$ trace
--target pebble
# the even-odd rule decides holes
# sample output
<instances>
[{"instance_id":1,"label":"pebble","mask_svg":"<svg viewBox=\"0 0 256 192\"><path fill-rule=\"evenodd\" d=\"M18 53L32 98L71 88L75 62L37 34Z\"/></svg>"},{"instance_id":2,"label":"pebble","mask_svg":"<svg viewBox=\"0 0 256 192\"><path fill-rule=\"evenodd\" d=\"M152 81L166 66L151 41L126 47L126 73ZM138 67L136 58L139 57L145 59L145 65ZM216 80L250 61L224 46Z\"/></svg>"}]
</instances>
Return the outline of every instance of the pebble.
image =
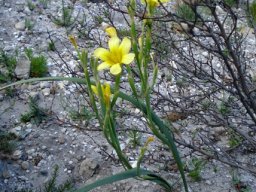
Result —
<instances>
[{"instance_id":1,"label":"pebble","mask_svg":"<svg viewBox=\"0 0 256 192\"><path fill-rule=\"evenodd\" d=\"M23 161L21 165L21 168L24 170L28 170L29 168L29 162L25 161Z\"/></svg>"},{"instance_id":2,"label":"pebble","mask_svg":"<svg viewBox=\"0 0 256 192\"><path fill-rule=\"evenodd\" d=\"M10 178L11 176L10 172L8 170L4 170L2 174L3 178L6 179Z\"/></svg>"},{"instance_id":3,"label":"pebble","mask_svg":"<svg viewBox=\"0 0 256 192\"><path fill-rule=\"evenodd\" d=\"M95 159L91 158L86 158L85 161L84 159L80 165L79 173L81 176L85 176L86 177L92 174L92 172L96 172L95 171L99 166L97 159L93 158Z\"/></svg>"},{"instance_id":4,"label":"pebble","mask_svg":"<svg viewBox=\"0 0 256 192\"><path fill-rule=\"evenodd\" d=\"M17 131L21 131L21 127L19 126L17 127L15 127L16 132Z\"/></svg>"},{"instance_id":5,"label":"pebble","mask_svg":"<svg viewBox=\"0 0 256 192\"><path fill-rule=\"evenodd\" d=\"M0 94L0 101L3 101L4 97L4 95L2 94Z\"/></svg>"},{"instance_id":6,"label":"pebble","mask_svg":"<svg viewBox=\"0 0 256 192\"><path fill-rule=\"evenodd\" d=\"M15 28L18 30L23 31L25 30L25 21L21 21L15 24Z\"/></svg>"},{"instance_id":7,"label":"pebble","mask_svg":"<svg viewBox=\"0 0 256 192\"><path fill-rule=\"evenodd\" d=\"M50 88L51 86L52 85L48 82L41 82L40 84L40 88Z\"/></svg>"},{"instance_id":8,"label":"pebble","mask_svg":"<svg viewBox=\"0 0 256 192\"><path fill-rule=\"evenodd\" d=\"M27 154L30 155L34 153L35 151L35 149L33 148L28 150L27 149Z\"/></svg>"},{"instance_id":9,"label":"pebble","mask_svg":"<svg viewBox=\"0 0 256 192\"><path fill-rule=\"evenodd\" d=\"M62 128L61 131L63 133L65 133L67 130L67 128Z\"/></svg>"},{"instance_id":10,"label":"pebble","mask_svg":"<svg viewBox=\"0 0 256 192\"><path fill-rule=\"evenodd\" d=\"M18 180L19 179L23 181L28 181L29 179L27 177L23 176L18 176Z\"/></svg>"},{"instance_id":11,"label":"pebble","mask_svg":"<svg viewBox=\"0 0 256 192\"><path fill-rule=\"evenodd\" d=\"M42 147L42 151L43 150L47 149L47 146L43 145Z\"/></svg>"},{"instance_id":12,"label":"pebble","mask_svg":"<svg viewBox=\"0 0 256 192\"><path fill-rule=\"evenodd\" d=\"M42 176L47 176L48 175L48 171L46 170L41 170L40 173Z\"/></svg>"},{"instance_id":13,"label":"pebble","mask_svg":"<svg viewBox=\"0 0 256 192\"><path fill-rule=\"evenodd\" d=\"M17 78L21 79L25 78L25 79L29 77L30 69L31 62L29 60L26 56L22 55L18 58L17 63L15 70L15 73L17 77Z\"/></svg>"},{"instance_id":14,"label":"pebble","mask_svg":"<svg viewBox=\"0 0 256 192\"><path fill-rule=\"evenodd\" d=\"M50 94L50 88L45 88L42 90L42 94L45 96L49 96Z\"/></svg>"},{"instance_id":15,"label":"pebble","mask_svg":"<svg viewBox=\"0 0 256 192\"><path fill-rule=\"evenodd\" d=\"M16 160L20 159L22 155L22 151L20 150L16 150L13 152L13 156L12 156L14 160Z\"/></svg>"},{"instance_id":16,"label":"pebble","mask_svg":"<svg viewBox=\"0 0 256 192\"><path fill-rule=\"evenodd\" d=\"M65 139L64 135L60 135L58 139L58 140L60 144L64 144L65 143Z\"/></svg>"}]
</instances>

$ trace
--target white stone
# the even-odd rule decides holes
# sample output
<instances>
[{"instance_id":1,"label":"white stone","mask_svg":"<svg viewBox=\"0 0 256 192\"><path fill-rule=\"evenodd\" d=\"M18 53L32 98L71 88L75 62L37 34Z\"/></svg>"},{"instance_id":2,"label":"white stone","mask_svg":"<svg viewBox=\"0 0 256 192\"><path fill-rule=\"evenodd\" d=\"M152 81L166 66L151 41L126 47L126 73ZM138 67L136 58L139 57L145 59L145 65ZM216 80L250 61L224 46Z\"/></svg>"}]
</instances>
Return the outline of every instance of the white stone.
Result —
<instances>
[{"instance_id":1,"label":"white stone","mask_svg":"<svg viewBox=\"0 0 256 192\"><path fill-rule=\"evenodd\" d=\"M50 94L50 88L46 88L42 90L42 94L45 96L49 96Z\"/></svg>"},{"instance_id":2,"label":"white stone","mask_svg":"<svg viewBox=\"0 0 256 192\"><path fill-rule=\"evenodd\" d=\"M22 151L20 150L15 150L13 153L13 159L16 160L20 159L21 155L22 155Z\"/></svg>"},{"instance_id":3,"label":"white stone","mask_svg":"<svg viewBox=\"0 0 256 192\"><path fill-rule=\"evenodd\" d=\"M25 30L25 21L21 21L15 24L15 28L18 30L23 31Z\"/></svg>"}]
</instances>

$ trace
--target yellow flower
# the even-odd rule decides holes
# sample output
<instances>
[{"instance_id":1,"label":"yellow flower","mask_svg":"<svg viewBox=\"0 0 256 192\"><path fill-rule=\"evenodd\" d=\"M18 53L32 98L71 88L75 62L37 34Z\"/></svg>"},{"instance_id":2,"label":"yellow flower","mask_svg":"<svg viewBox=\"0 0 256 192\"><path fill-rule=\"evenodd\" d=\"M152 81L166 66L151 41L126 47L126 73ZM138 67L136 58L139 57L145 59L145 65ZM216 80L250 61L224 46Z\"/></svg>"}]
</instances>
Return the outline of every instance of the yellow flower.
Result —
<instances>
[{"instance_id":1,"label":"yellow flower","mask_svg":"<svg viewBox=\"0 0 256 192\"><path fill-rule=\"evenodd\" d=\"M147 6L148 6L152 8L154 8L160 5L160 3L158 2L165 3L166 3L170 1L171 0L141 0L142 3L147 4Z\"/></svg>"},{"instance_id":2,"label":"yellow flower","mask_svg":"<svg viewBox=\"0 0 256 192\"><path fill-rule=\"evenodd\" d=\"M108 27L105 29L106 33L110 36L108 37L117 37L117 33L115 28L113 27Z\"/></svg>"},{"instance_id":3,"label":"yellow flower","mask_svg":"<svg viewBox=\"0 0 256 192\"><path fill-rule=\"evenodd\" d=\"M142 37L139 37L138 40L139 48L142 49L143 48L142 41Z\"/></svg>"},{"instance_id":4,"label":"yellow flower","mask_svg":"<svg viewBox=\"0 0 256 192\"><path fill-rule=\"evenodd\" d=\"M110 73L114 75L116 75L120 74L122 70L121 67L122 64L129 64L134 60L135 54L133 53L129 53L131 48L131 42L126 36L122 41L120 45L120 39L116 36L115 36L111 38L110 39L108 43L109 47L109 50L103 48L99 48L94 51L94 55L96 58L100 58L103 62L97 67L97 70L101 70L110 68Z\"/></svg>"},{"instance_id":5,"label":"yellow flower","mask_svg":"<svg viewBox=\"0 0 256 192\"><path fill-rule=\"evenodd\" d=\"M153 136L149 136L147 139L146 144L145 142L145 146L146 148L149 144L150 143L154 141L154 137Z\"/></svg>"},{"instance_id":6,"label":"yellow flower","mask_svg":"<svg viewBox=\"0 0 256 192\"><path fill-rule=\"evenodd\" d=\"M111 84L106 83L103 85L101 85L101 87L104 99L106 103L110 103L111 92L110 85ZM96 86L92 85L91 84L91 88L94 93L95 93L95 95L99 96L98 90Z\"/></svg>"},{"instance_id":7,"label":"yellow flower","mask_svg":"<svg viewBox=\"0 0 256 192\"><path fill-rule=\"evenodd\" d=\"M77 50L77 48L78 47L75 37L73 35L69 35L69 39L70 41Z\"/></svg>"}]
</instances>

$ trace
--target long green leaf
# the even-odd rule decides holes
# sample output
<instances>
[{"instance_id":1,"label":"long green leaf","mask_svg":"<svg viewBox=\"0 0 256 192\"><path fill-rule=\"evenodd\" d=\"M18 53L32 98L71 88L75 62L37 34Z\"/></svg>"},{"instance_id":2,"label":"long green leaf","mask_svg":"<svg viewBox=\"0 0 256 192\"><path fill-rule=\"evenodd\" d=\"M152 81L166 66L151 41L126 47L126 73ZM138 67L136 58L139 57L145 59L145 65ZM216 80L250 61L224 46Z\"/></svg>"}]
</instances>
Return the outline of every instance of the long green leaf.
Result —
<instances>
[{"instance_id":1,"label":"long green leaf","mask_svg":"<svg viewBox=\"0 0 256 192\"><path fill-rule=\"evenodd\" d=\"M80 189L79 189L75 192L87 192L91 190L100 186L101 186L115 182L131 178L135 178L135 177L148 175L153 174L152 172L142 169L140 169L140 175L137 174L137 168L135 168L117 174L98 180L91 184L85 186Z\"/></svg>"}]
</instances>

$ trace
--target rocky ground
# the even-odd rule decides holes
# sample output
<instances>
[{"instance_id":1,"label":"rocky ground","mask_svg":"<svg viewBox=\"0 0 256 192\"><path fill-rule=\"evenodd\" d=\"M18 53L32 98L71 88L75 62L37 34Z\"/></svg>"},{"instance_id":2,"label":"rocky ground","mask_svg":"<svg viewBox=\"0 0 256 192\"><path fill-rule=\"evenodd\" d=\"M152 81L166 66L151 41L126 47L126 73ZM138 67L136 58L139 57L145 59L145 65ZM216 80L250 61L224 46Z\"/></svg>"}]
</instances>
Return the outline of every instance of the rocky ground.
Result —
<instances>
[{"instance_id":1,"label":"rocky ground","mask_svg":"<svg viewBox=\"0 0 256 192\"><path fill-rule=\"evenodd\" d=\"M30 189L37 191L51 178L55 165L59 166L58 185L70 179L76 189L92 181L122 171L121 165L111 157L115 157L113 150L107 143L100 131L87 131L91 129L99 130L99 126L93 118L88 121L72 121L69 112L80 104L77 98L83 99L80 93L74 93L77 87L66 82L40 82L17 86L10 97L4 91L0 91L0 130L14 133L17 137L15 151L10 154L0 154L0 191L18 191ZM26 0L0 0L0 46L5 52L13 54L17 50L19 54L15 71L17 77L21 79L29 77L29 62L24 55L24 48L32 48L36 54L42 54L46 56L49 70L48 76L70 75L70 69L74 71L77 67L75 60L76 55L68 41L67 34L72 30L68 27L61 27L52 22L52 16L61 16L61 1L49 1L47 7L41 3L47 1L30 1L36 5L31 11ZM201 172L201 182L195 182L188 177L191 191L216 192L236 192L236 188L232 169L216 161L211 161L204 166ZM127 180L101 188L94 191L118 191L151 192L161 191L160 187L147 182L132 180ZM84 13L89 24L95 14L104 4L96 2L75 1L73 16L82 19ZM31 122L24 123L20 121L21 115L29 111L30 96L38 102L39 107L45 109L46 118L39 123ZM171 167L164 171L165 164L157 161L160 155L153 146L148 153L153 155L150 166L153 170L162 167L161 174L171 180L177 177L177 172ZM250 191L256 191L255 177L241 170L237 175L238 182L250 187ZM120 135L123 149L128 151L131 155L130 161L134 161L139 151L139 148L132 149L129 138ZM53 38L58 53L49 50L49 42ZM121 15L115 14L114 21L120 25L124 24ZM84 44L89 47L90 36ZM141 138L142 142L146 140L146 135ZM255 159L254 155L250 158ZM83 26L79 24L78 28Z\"/></svg>"}]
</instances>

